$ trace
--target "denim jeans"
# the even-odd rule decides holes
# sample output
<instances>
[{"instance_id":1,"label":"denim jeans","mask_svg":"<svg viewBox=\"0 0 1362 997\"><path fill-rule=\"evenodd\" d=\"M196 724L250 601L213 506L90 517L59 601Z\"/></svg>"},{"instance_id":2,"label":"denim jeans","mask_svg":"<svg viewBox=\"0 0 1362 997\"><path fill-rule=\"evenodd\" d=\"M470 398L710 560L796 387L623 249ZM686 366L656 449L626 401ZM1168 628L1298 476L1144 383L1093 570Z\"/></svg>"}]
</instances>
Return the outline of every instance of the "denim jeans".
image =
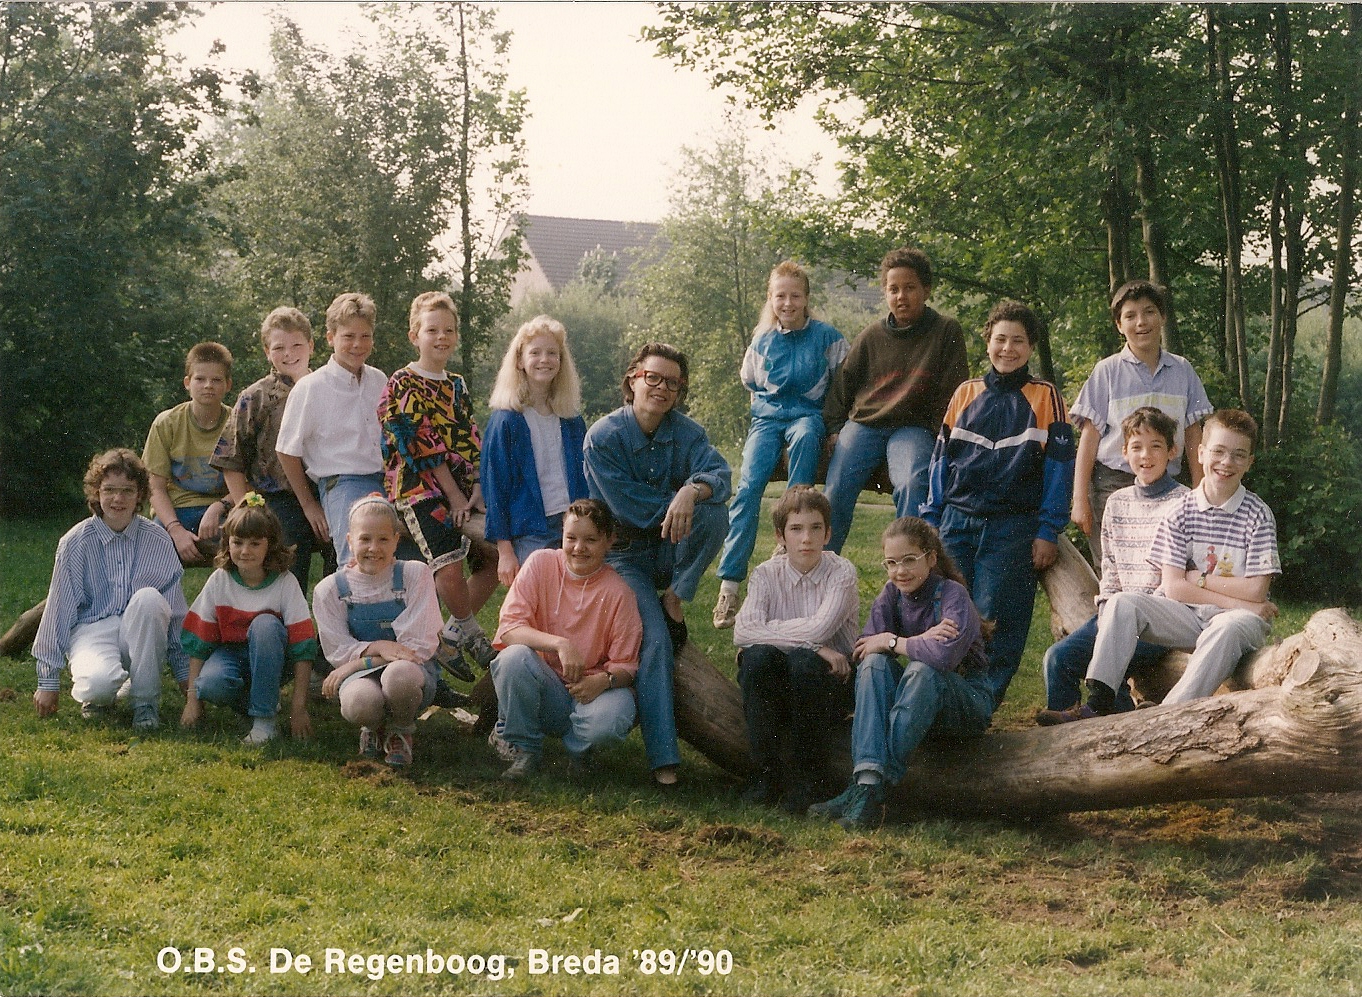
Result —
<instances>
[{"instance_id":1,"label":"denim jeans","mask_svg":"<svg viewBox=\"0 0 1362 997\"><path fill-rule=\"evenodd\" d=\"M754 767L759 771L775 767L781 760L782 746L796 768L809 775L818 771L828 730L836 729L855 702L852 682L839 680L831 674L828 663L813 650L802 648L786 650L764 643L740 650L738 678L742 691L749 743Z\"/></svg>"},{"instance_id":2,"label":"denim jeans","mask_svg":"<svg viewBox=\"0 0 1362 997\"><path fill-rule=\"evenodd\" d=\"M380 471L369 474L345 474L324 478L317 482L320 503L325 514L336 552L338 565L343 567L349 562L351 554L347 539L349 510L356 501L374 492L384 493L383 476Z\"/></svg>"},{"instance_id":3,"label":"denim jeans","mask_svg":"<svg viewBox=\"0 0 1362 997\"><path fill-rule=\"evenodd\" d=\"M760 527L761 499L781 454L782 447L788 447L788 484L814 484L823 436L822 415L810 415L790 421L753 417L744 448L739 483L730 507L730 529L721 554L717 575L721 579L741 582L746 576Z\"/></svg>"},{"instance_id":4,"label":"denim jeans","mask_svg":"<svg viewBox=\"0 0 1362 997\"><path fill-rule=\"evenodd\" d=\"M623 741L633 725L636 710L633 695L627 688L608 689L586 705L575 701L561 679L534 650L527 646L514 644L506 647L493 661L490 669L497 696L499 717L504 726L503 736L506 741L531 754L541 754L544 734L560 736L568 753L578 755L595 746Z\"/></svg>"},{"instance_id":5,"label":"denim jeans","mask_svg":"<svg viewBox=\"0 0 1362 997\"><path fill-rule=\"evenodd\" d=\"M226 644L218 646L203 664L196 682L196 692L200 700L232 707L245 706L247 715L254 718L267 718L277 715L287 644L287 631L283 622L273 615L263 614L253 619L248 629L248 641L244 644Z\"/></svg>"},{"instance_id":6,"label":"denim jeans","mask_svg":"<svg viewBox=\"0 0 1362 997\"><path fill-rule=\"evenodd\" d=\"M511 538L512 548L518 563L522 565L532 552L543 549L560 549L562 542L562 529L564 514L547 517L548 528L544 533L535 533Z\"/></svg>"},{"instance_id":7,"label":"denim jeans","mask_svg":"<svg viewBox=\"0 0 1362 997\"><path fill-rule=\"evenodd\" d=\"M969 515L948 504L943 511L939 531L943 545L969 584L972 598L981 616L995 624L994 632L988 644L987 684L994 694L994 709L1001 703L1012 678L1018 670L1025 647L1033 613L1037 578L1032 563L1032 544L1037 535L1038 518L1035 513L1004 514L985 517Z\"/></svg>"},{"instance_id":8,"label":"denim jeans","mask_svg":"<svg viewBox=\"0 0 1362 997\"><path fill-rule=\"evenodd\" d=\"M825 492L832 507L831 537L828 549L840 553L850 529L857 498L878 466L887 459L897 516L918 516L920 507L928 498L928 473L935 439L932 432L917 425L878 429L849 420L841 429L828 469Z\"/></svg>"},{"instance_id":9,"label":"denim jeans","mask_svg":"<svg viewBox=\"0 0 1362 997\"><path fill-rule=\"evenodd\" d=\"M693 599L699 580L712 562L728 532L728 515L725 505L705 501L696 505L691 535L677 545L666 542L659 537L620 542L607 554L607 562L619 573L636 595L643 626L643 638L636 684L640 722L649 767L655 769L680 763L673 702L674 654L658 591L670 587L684 602Z\"/></svg>"},{"instance_id":10,"label":"denim jeans","mask_svg":"<svg viewBox=\"0 0 1362 997\"><path fill-rule=\"evenodd\" d=\"M1065 710L1079 703L1084 680L1092 658L1098 634L1098 617L1095 615L1080 627L1050 647L1045 654L1043 664L1048 710ZM1168 648L1141 640L1137 643L1127 671L1156 664L1167 653ZM1125 682L1119 682L1116 688L1116 712L1125 712L1134 709L1134 703Z\"/></svg>"},{"instance_id":11,"label":"denim jeans","mask_svg":"<svg viewBox=\"0 0 1362 997\"><path fill-rule=\"evenodd\" d=\"M904 668L897 658L877 652L864 658L857 667L852 739L853 776L864 771L878 772L891 786L903 780L909 757L931 730L967 736L981 736L989 726L994 708L991 691L981 672L967 677L956 673L938 671L919 661L909 661Z\"/></svg>"}]
</instances>

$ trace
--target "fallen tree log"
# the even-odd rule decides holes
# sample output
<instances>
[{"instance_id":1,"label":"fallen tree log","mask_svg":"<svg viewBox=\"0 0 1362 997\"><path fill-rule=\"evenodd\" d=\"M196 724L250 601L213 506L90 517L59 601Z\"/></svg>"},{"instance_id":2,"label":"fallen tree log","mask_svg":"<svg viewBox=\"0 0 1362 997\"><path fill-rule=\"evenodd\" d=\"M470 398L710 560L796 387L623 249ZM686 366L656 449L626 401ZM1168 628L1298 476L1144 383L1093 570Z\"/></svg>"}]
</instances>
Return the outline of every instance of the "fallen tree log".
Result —
<instances>
[{"instance_id":1,"label":"fallen tree log","mask_svg":"<svg viewBox=\"0 0 1362 997\"><path fill-rule=\"evenodd\" d=\"M23 612L11 627L0 638L0 656L19 658L25 655L29 652L37 633L45 607L45 599Z\"/></svg>"},{"instance_id":2,"label":"fallen tree log","mask_svg":"<svg viewBox=\"0 0 1362 997\"><path fill-rule=\"evenodd\" d=\"M1292 636L1277 649L1287 674L1281 685L1031 731L994 733L974 741L952 745L923 745L896 796L920 812L1019 817L1196 799L1362 789L1362 631L1343 610L1333 609L1316 613L1302 633Z\"/></svg>"}]
</instances>

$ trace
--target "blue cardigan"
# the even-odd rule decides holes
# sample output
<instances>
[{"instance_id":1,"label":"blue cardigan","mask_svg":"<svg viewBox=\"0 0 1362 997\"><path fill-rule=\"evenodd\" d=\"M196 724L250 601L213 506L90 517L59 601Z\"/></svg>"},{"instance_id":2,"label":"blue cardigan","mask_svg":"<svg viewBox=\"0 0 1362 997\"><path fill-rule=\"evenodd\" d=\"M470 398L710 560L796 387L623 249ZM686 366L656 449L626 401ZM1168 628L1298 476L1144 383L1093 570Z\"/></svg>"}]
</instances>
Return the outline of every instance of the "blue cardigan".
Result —
<instances>
[{"instance_id":1,"label":"blue cardigan","mask_svg":"<svg viewBox=\"0 0 1362 997\"><path fill-rule=\"evenodd\" d=\"M490 414L482 439L480 478L486 509L485 540L493 543L548 530L529 427L522 413L512 410L495 409ZM583 442L586 430L584 419L580 415L560 420L564 465L570 501L588 497L583 467Z\"/></svg>"}]
</instances>

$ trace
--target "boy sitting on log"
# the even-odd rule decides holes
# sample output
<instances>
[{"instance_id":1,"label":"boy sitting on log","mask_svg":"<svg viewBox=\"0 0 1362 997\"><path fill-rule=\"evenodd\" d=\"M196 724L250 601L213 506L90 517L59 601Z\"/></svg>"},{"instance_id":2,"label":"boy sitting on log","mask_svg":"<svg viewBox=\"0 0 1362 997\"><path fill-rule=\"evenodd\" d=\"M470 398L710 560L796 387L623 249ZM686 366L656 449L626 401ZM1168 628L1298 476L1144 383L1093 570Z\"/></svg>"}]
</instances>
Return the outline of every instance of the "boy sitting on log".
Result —
<instances>
[{"instance_id":1,"label":"boy sitting on log","mask_svg":"<svg viewBox=\"0 0 1362 997\"><path fill-rule=\"evenodd\" d=\"M1177 422L1158 408L1142 406L1122 420L1123 447L1121 453L1135 474L1135 483L1108 496L1102 525L1100 589L1094 601L1099 612L1112 597L1121 592L1155 593L1162 580L1161 568L1147 560L1156 530L1172 507L1190 490L1169 474L1170 461L1177 455ZM1095 614L1083 625L1052 646L1044 656L1047 707L1037 712L1036 722L1044 727L1095 716L1090 706L1081 703L1081 688L1099 634L1099 616ZM1155 663L1167 652L1168 648L1138 640L1128 668ZM1123 677L1115 688L1115 712L1127 712L1135 707Z\"/></svg>"},{"instance_id":2,"label":"boy sitting on log","mask_svg":"<svg viewBox=\"0 0 1362 997\"><path fill-rule=\"evenodd\" d=\"M1109 599L1099 611L1097 639L1086 682L1088 689L1087 715L1105 715L1116 711L1116 688L1121 682L1138 640L1180 648L1194 648L1185 673L1163 700L1164 704L1181 703L1211 695L1230 674L1244 654L1263 646L1278 608L1267 598L1272 578L1280 572L1274 516L1266 503L1243 487L1242 479L1252 463L1258 428L1252 416L1242 410L1219 410L1208 418L1197 454L1204 473L1199 485L1182 496L1156 530L1148 561L1160 569L1161 584L1157 593L1121 592Z\"/></svg>"}]
</instances>

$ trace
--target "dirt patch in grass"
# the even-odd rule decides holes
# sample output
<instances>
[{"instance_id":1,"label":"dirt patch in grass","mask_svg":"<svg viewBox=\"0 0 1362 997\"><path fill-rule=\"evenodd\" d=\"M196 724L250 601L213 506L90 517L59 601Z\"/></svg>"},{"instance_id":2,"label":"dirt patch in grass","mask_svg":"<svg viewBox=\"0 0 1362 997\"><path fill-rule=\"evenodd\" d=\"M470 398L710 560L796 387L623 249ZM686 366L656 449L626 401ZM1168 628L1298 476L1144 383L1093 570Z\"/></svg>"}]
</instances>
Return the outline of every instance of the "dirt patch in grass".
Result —
<instances>
[{"instance_id":1,"label":"dirt patch in grass","mask_svg":"<svg viewBox=\"0 0 1362 997\"><path fill-rule=\"evenodd\" d=\"M4 688L0 688L0 702L14 702L17 698L17 692L11 687L6 687Z\"/></svg>"},{"instance_id":2,"label":"dirt patch in grass","mask_svg":"<svg viewBox=\"0 0 1362 997\"><path fill-rule=\"evenodd\" d=\"M343 776L350 779L362 779L370 781L377 785L387 785L397 781L397 777L392 768L385 764L364 759L349 760L341 766L340 771Z\"/></svg>"}]
</instances>

